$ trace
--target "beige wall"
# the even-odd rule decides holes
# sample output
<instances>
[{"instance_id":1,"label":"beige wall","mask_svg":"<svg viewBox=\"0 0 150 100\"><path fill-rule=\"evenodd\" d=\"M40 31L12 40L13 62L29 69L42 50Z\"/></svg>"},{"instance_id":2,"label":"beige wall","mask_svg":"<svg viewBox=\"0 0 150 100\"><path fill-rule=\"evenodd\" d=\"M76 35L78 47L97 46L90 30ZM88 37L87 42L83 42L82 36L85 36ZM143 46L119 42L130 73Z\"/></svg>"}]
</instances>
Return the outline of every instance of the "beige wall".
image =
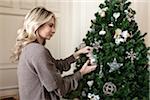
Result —
<instances>
[{"instance_id":1,"label":"beige wall","mask_svg":"<svg viewBox=\"0 0 150 100\"><path fill-rule=\"evenodd\" d=\"M142 33L148 33L145 38L145 41L146 45L150 47L150 18L149 20L150 16L150 1L148 0L133 0L133 4L132 5L134 10L135 8L136 14L136 20L138 24L139 28L140 29Z\"/></svg>"}]
</instances>

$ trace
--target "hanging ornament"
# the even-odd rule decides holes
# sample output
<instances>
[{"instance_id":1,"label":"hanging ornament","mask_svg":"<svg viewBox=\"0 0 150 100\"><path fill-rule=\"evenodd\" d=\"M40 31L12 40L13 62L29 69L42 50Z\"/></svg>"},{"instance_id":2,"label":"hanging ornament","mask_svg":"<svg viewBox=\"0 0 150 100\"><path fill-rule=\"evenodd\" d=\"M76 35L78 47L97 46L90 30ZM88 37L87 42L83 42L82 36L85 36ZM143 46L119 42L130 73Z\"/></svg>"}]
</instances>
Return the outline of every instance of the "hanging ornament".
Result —
<instances>
[{"instance_id":1,"label":"hanging ornament","mask_svg":"<svg viewBox=\"0 0 150 100\"><path fill-rule=\"evenodd\" d=\"M102 71L103 65L100 65L99 77L100 78L102 78L104 75Z\"/></svg>"},{"instance_id":2,"label":"hanging ornament","mask_svg":"<svg viewBox=\"0 0 150 100\"><path fill-rule=\"evenodd\" d=\"M121 37L122 30L118 28L115 30L114 40L115 38L115 42L118 46L121 42L125 42L124 41Z\"/></svg>"},{"instance_id":3,"label":"hanging ornament","mask_svg":"<svg viewBox=\"0 0 150 100\"><path fill-rule=\"evenodd\" d=\"M123 64L117 63L117 61L115 57L112 63L107 63L110 67L109 73L110 71L110 73L118 69L122 66L123 66Z\"/></svg>"},{"instance_id":4,"label":"hanging ornament","mask_svg":"<svg viewBox=\"0 0 150 100\"><path fill-rule=\"evenodd\" d=\"M113 14L113 16L115 19L115 21L119 18L120 14L120 12L117 12Z\"/></svg>"},{"instance_id":5,"label":"hanging ornament","mask_svg":"<svg viewBox=\"0 0 150 100\"><path fill-rule=\"evenodd\" d=\"M101 17L105 17L105 11L104 10L100 10L99 13L99 14Z\"/></svg>"},{"instance_id":6,"label":"hanging ornament","mask_svg":"<svg viewBox=\"0 0 150 100\"><path fill-rule=\"evenodd\" d=\"M124 11L127 15L128 11L128 10L124 10Z\"/></svg>"},{"instance_id":7,"label":"hanging ornament","mask_svg":"<svg viewBox=\"0 0 150 100\"><path fill-rule=\"evenodd\" d=\"M125 43L127 39L127 38L131 36L130 35L127 30L125 32L124 30L121 34L122 38L123 37Z\"/></svg>"},{"instance_id":8,"label":"hanging ornament","mask_svg":"<svg viewBox=\"0 0 150 100\"><path fill-rule=\"evenodd\" d=\"M99 14L101 17L105 17L106 15L105 11L106 12L108 8L109 7L105 7L105 8L99 10Z\"/></svg>"},{"instance_id":9,"label":"hanging ornament","mask_svg":"<svg viewBox=\"0 0 150 100\"><path fill-rule=\"evenodd\" d=\"M85 97L86 97L86 92L84 91L82 91L82 96Z\"/></svg>"},{"instance_id":10,"label":"hanging ornament","mask_svg":"<svg viewBox=\"0 0 150 100\"><path fill-rule=\"evenodd\" d=\"M131 19L135 19L134 18L135 11L130 8L128 10L128 15Z\"/></svg>"},{"instance_id":11,"label":"hanging ornament","mask_svg":"<svg viewBox=\"0 0 150 100\"><path fill-rule=\"evenodd\" d=\"M126 42L127 38L130 37L131 37L127 30L122 32L122 30L118 28L115 30L115 36L114 34L115 42L118 46L121 42Z\"/></svg>"},{"instance_id":12,"label":"hanging ornament","mask_svg":"<svg viewBox=\"0 0 150 100\"><path fill-rule=\"evenodd\" d=\"M85 56L89 57L90 63L92 65L96 65L97 63L97 59L96 61L97 57L95 54L94 56L92 52L89 53Z\"/></svg>"},{"instance_id":13,"label":"hanging ornament","mask_svg":"<svg viewBox=\"0 0 150 100\"><path fill-rule=\"evenodd\" d=\"M106 16L105 11L102 11L100 14L101 17L105 17Z\"/></svg>"},{"instance_id":14,"label":"hanging ornament","mask_svg":"<svg viewBox=\"0 0 150 100\"><path fill-rule=\"evenodd\" d=\"M87 83L90 89L91 89L92 86L94 82L93 80L89 81Z\"/></svg>"},{"instance_id":15,"label":"hanging ornament","mask_svg":"<svg viewBox=\"0 0 150 100\"><path fill-rule=\"evenodd\" d=\"M116 40L115 38L115 42L118 46L121 42L123 42L125 41L121 38L117 38Z\"/></svg>"},{"instance_id":16,"label":"hanging ornament","mask_svg":"<svg viewBox=\"0 0 150 100\"><path fill-rule=\"evenodd\" d=\"M129 53L128 50L126 53L127 55L126 59L129 59L127 58L131 59L131 63L135 62L134 61L135 58L136 60L136 53L133 52L133 49L131 49Z\"/></svg>"},{"instance_id":17,"label":"hanging ornament","mask_svg":"<svg viewBox=\"0 0 150 100\"><path fill-rule=\"evenodd\" d=\"M112 96L117 90L116 86L111 82L106 82L103 87L103 91L105 95Z\"/></svg>"},{"instance_id":18,"label":"hanging ornament","mask_svg":"<svg viewBox=\"0 0 150 100\"><path fill-rule=\"evenodd\" d=\"M96 42L92 44L93 49L96 49L97 52L100 52L97 50L102 49L102 46L100 45L101 41L99 40L100 41L96 41Z\"/></svg>"},{"instance_id":19,"label":"hanging ornament","mask_svg":"<svg viewBox=\"0 0 150 100\"><path fill-rule=\"evenodd\" d=\"M120 38L120 36L122 32L122 30L118 28L115 30L115 34L114 36L115 40L116 38Z\"/></svg>"},{"instance_id":20,"label":"hanging ornament","mask_svg":"<svg viewBox=\"0 0 150 100\"><path fill-rule=\"evenodd\" d=\"M133 19L134 21L134 17L135 11L130 8L129 9L124 11L127 15L127 18L130 23Z\"/></svg>"},{"instance_id":21,"label":"hanging ornament","mask_svg":"<svg viewBox=\"0 0 150 100\"><path fill-rule=\"evenodd\" d=\"M130 38L134 37L133 36L133 34L131 30L130 32Z\"/></svg>"},{"instance_id":22,"label":"hanging ornament","mask_svg":"<svg viewBox=\"0 0 150 100\"><path fill-rule=\"evenodd\" d=\"M108 23L108 26L113 27L114 26L112 21L109 25Z\"/></svg>"},{"instance_id":23,"label":"hanging ornament","mask_svg":"<svg viewBox=\"0 0 150 100\"><path fill-rule=\"evenodd\" d=\"M106 32L103 28L99 33L99 35L105 35L106 33Z\"/></svg>"},{"instance_id":24,"label":"hanging ornament","mask_svg":"<svg viewBox=\"0 0 150 100\"><path fill-rule=\"evenodd\" d=\"M95 95L95 94L88 93L88 96L89 100L100 100L100 99L99 95Z\"/></svg>"}]
</instances>

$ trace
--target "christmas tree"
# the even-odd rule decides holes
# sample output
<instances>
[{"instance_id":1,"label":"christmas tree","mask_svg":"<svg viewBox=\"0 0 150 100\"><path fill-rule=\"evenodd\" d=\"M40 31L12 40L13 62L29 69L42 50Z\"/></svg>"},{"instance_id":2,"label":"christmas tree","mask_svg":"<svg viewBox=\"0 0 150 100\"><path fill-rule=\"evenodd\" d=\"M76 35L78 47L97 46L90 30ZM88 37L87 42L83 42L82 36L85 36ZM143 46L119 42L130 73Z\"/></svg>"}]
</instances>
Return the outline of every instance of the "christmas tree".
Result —
<instances>
[{"instance_id":1,"label":"christmas tree","mask_svg":"<svg viewBox=\"0 0 150 100\"><path fill-rule=\"evenodd\" d=\"M85 63L87 59L91 59L91 64L97 64L97 69L93 72L87 75L83 76L83 78L79 83L79 85L76 91L73 91L66 96L68 99L77 98L80 100L137 100L148 100L149 96L149 82L148 59L148 52L149 48L145 46L144 41L144 36L147 34L141 34L141 32L138 28L138 26L134 18L136 12L130 8L131 1L125 0L105 0L105 2L99 5L99 11L95 13L95 19L91 21L91 30L87 32L86 36L83 40L83 42L78 49L79 49L85 46L90 46L94 48L93 53L86 55L81 55L80 59L75 63L78 71L84 63Z\"/></svg>"}]
</instances>

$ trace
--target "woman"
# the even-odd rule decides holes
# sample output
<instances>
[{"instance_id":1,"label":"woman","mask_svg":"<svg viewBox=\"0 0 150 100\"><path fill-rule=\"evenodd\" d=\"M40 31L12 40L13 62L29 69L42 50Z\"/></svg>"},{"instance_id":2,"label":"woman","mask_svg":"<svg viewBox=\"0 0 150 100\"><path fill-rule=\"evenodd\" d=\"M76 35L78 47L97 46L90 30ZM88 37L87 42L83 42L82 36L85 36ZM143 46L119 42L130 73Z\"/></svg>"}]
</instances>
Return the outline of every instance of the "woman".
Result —
<instances>
[{"instance_id":1,"label":"woman","mask_svg":"<svg viewBox=\"0 0 150 100\"><path fill-rule=\"evenodd\" d=\"M92 52L92 48L87 46L79 50L69 57L63 60L55 60L52 56L48 49L44 47L46 40L48 40L54 35L55 31L55 24L56 19L54 14L50 11L49 11L42 7L37 7L33 9L25 16L23 28L18 31L18 35L13 56L16 61L19 60L18 69L19 92L20 98L22 100L58 100L67 93L77 88L78 85L78 81L82 78L82 76L96 69L96 65L90 66L88 66L89 61L86 62L80 70L72 75L65 77L61 77L61 75L62 71L66 71L70 69L70 64L74 62L78 58L80 54L88 53Z\"/></svg>"}]
</instances>

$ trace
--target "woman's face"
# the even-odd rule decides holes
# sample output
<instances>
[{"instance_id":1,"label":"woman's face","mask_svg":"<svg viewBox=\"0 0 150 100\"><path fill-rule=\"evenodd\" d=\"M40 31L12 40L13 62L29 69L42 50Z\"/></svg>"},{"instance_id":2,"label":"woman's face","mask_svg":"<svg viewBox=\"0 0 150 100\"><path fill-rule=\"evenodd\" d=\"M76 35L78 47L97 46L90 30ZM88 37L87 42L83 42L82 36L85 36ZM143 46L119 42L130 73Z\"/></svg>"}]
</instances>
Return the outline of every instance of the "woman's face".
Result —
<instances>
[{"instance_id":1,"label":"woman's face","mask_svg":"<svg viewBox=\"0 0 150 100\"><path fill-rule=\"evenodd\" d=\"M54 35L55 31L55 19L54 18L50 18L52 19L48 22L42 25L38 30L38 32L41 38L45 39L49 39L48 40Z\"/></svg>"}]
</instances>

